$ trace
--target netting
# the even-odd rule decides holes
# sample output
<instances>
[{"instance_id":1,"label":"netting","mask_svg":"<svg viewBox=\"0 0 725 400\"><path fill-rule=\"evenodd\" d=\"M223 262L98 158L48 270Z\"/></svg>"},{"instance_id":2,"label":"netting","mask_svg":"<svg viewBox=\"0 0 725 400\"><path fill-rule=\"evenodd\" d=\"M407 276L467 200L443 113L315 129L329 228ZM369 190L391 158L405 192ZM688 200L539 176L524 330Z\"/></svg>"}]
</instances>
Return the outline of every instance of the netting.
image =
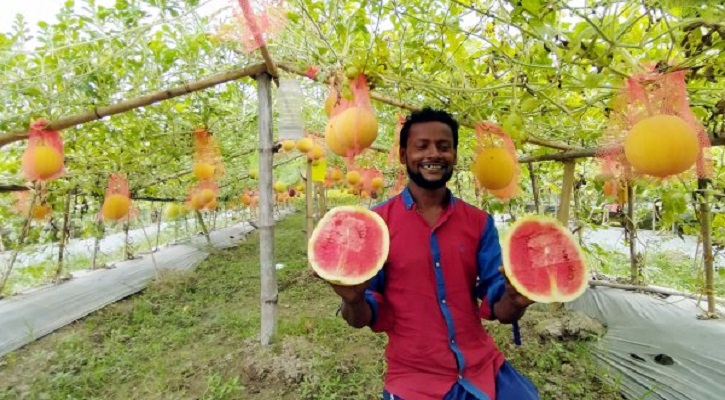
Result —
<instances>
[{"instance_id":1,"label":"netting","mask_svg":"<svg viewBox=\"0 0 725 400\"><path fill-rule=\"evenodd\" d=\"M225 169L218 144L212 134L204 128L199 128L194 131L193 136L194 151L193 158L195 165L202 164L206 164L213 167L212 177L206 179L219 179L224 177L225 173Z\"/></svg>"},{"instance_id":2,"label":"netting","mask_svg":"<svg viewBox=\"0 0 725 400\"><path fill-rule=\"evenodd\" d=\"M14 212L23 217L28 217L28 214L34 220L38 221L50 219L52 212L51 206L45 202L45 200L47 190L43 187L41 188L34 201L31 213L31 208L32 196L35 194L31 191L22 191L14 192L14 200L12 208Z\"/></svg>"},{"instance_id":3,"label":"netting","mask_svg":"<svg viewBox=\"0 0 725 400\"><path fill-rule=\"evenodd\" d=\"M663 114L677 116L686 122L692 131L692 135L696 135L699 148L697 159L693 166L682 174L694 174L701 178L710 177L712 173L712 164L710 152L710 142L705 130L690 109L685 80L685 70L664 74L656 72L652 69L647 72L634 75L628 78L625 86L613 99L608 125L595 155L600 165L601 171L606 178L616 180L626 180L645 175L635 170L625 155L624 143L633 126L647 117ZM658 178L651 175L646 175L650 178Z\"/></svg>"},{"instance_id":4,"label":"netting","mask_svg":"<svg viewBox=\"0 0 725 400\"><path fill-rule=\"evenodd\" d=\"M62 176L65 172L64 159L64 146L60 135L58 131L45 130L47 124L45 120L39 120L32 123L28 133L29 137L27 143L26 149L22 157L22 163L21 168L25 178L32 181L39 181L43 182L53 180Z\"/></svg>"},{"instance_id":5,"label":"netting","mask_svg":"<svg viewBox=\"0 0 725 400\"><path fill-rule=\"evenodd\" d=\"M500 200L507 201L517 196L520 191L520 185L521 171L514 142L510 137L501 127L494 123L490 122L482 122L475 125L475 133L477 140L475 155L480 154L483 150L495 148L504 149L509 156L512 163L513 172L512 177L505 187L498 189L491 189L484 187L478 179L475 180L478 187L488 192ZM498 174L499 170L494 173Z\"/></svg>"},{"instance_id":6,"label":"netting","mask_svg":"<svg viewBox=\"0 0 725 400\"><path fill-rule=\"evenodd\" d=\"M326 108L330 113L330 119L326 128L325 135L327 147L334 153L345 158L348 165L354 165L354 158L371 146L377 137L378 126L375 111L371 103L368 83L364 74L360 74L348 82L348 86L338 88L337 83L333 81L328 96L329 103L326 102Z\"/></svg>"},{"instance_id":7,"label":"netting","mask_svg":"<svg viewBox=\"0 0 725 400\"><path fill-rule=\"evenodd\" d=\"M99 213L99 219L109 222L128 222L138 214L138 212L133 205L130 195L128 180L122 173L112 173L109 178L108 185L104 197L104 202Z\"/></svg>"},{"instance_id":8,"label":"netting","mask_svg":"<svg viewBox=\"0 0 725 400\"><path fill-rule=\"evenodd\" d=\"M242 42L247 52L252 52L260 48L279 33L284 28L286 21L286 15L283 1L279 0L255 0L252 5L249 0L238 0L239 7L232 10L234 22L222 25L219 31L218 36L221 40L228 41L238 40Z\"/></svg>"}]
</instances>

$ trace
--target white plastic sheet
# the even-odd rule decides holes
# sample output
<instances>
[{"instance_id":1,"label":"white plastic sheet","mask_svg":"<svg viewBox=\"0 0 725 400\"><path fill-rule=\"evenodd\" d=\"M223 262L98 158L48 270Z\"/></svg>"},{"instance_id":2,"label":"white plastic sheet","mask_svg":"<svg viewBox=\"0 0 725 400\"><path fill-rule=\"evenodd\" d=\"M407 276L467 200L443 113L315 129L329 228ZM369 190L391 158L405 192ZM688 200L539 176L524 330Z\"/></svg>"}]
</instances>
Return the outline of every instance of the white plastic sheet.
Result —
<instances>
[{"instance_id":1,"label":"white plastic sheet","mask_svg":"<svg viewBox=\"0 0 725 400\"><path fill-rule=\"evenodd\" d=\"M566 306L571 309L582 312L599 320L607 326L607 333L594 349L594 356L610 369L611 374L621 377L621 392L629 399L666 400L725 400L725 320L701 320L696 317L703 313L695 300L677 296L670 296L665 299L656 296L603 287L595 289L588 289L582 297Z\"/></svg>"}]
</instances>

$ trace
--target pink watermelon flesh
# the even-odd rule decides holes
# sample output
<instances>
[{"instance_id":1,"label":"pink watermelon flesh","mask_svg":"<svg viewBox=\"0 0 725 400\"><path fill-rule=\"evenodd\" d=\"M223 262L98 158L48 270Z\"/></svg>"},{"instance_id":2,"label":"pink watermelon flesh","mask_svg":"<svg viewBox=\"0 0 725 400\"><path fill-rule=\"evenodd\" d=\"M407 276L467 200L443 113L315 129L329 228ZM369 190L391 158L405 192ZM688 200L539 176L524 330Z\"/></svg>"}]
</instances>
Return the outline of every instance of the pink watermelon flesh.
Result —
<instances>
[{"instance_id":1,"label":"pink watermelon flesh","mask_svg":"<svg viewBox=\"0 0 725 400\"><path fill-rule=\"evenodd\" d=\"M337 212L323 225L318 227L319 231L313 244L312 261L317 269L333 277L339 277L341 281L356 281L359 277L368 277L373 269L379 269L388 254L383 254L387 248L384 243L383 235L388 233L383 231L377 222L362 212Z\"/></svg>"},{"instance_id":2,"label":"pink watermelon flesh","mask_svg":"<svg viewBox=\"0 0 725 400\"><path fill-rule=\"evenodd\" d=\"M556 225L534 221L529 221L518 226L508 242L510 279L518 281L516 285L520 292L533 300L541 302L560 301L568 301L570 297L579 295L586 284L586 273L580 251L569 235Z\"/></svg>"}]
</instances>

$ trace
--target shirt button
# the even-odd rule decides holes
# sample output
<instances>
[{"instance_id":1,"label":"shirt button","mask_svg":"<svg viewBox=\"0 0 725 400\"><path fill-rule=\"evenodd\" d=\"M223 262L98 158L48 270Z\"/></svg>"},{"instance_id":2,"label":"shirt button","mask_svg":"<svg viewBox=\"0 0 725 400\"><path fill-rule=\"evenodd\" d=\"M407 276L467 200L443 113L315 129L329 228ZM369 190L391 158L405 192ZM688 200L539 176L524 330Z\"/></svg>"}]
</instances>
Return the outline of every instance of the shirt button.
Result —
<instances>
[{"instance_id":1,"label":"shirt button","mask_svg":"<svg viewBox=\"0 0 725 400\"><path fill-rule=\"evenodd\" d=\"M453 339L450 340L451 344L455 344L455 340Z\"/></svg>"},{"instance_id":2,"label":"shirt button","mask_svg":"<svg viewBox=\"0 0 725 400\"><path fill-rule=\"evenodd\" d=\"M435 263L436 267L440 267L440 263L438 262L436 262L436 265Z\"/></svg>"},{"instance_id":3,"label":"shirt button","mask_svg":"<svg viewBox=\"0 0 725 400\"><path fill-rule=\"evenodd\" d=\"M463 379L462 375L458 375L458 380L462 380Z\"/></svg>"},{"instance_id":4,"label":"shirt button","mask_svg":"<svg viewBox=\"0 0 725 400\"><path fill-rule=\"evenodd\" d=\"M446 304L446 300L444 299L442 299L441 302L442 304Z\"/></svg>"}]
</instances>

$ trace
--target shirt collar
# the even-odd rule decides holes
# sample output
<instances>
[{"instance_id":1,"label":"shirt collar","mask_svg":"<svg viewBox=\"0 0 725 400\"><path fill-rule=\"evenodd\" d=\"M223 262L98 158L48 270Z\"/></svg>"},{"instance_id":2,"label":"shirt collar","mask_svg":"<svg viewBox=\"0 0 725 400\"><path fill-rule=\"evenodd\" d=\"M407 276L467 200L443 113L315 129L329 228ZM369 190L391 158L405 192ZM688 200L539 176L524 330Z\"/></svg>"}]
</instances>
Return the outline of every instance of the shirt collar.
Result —
<instances>
[{"instance_id":1,"label":"shirt collar","mask_svg":"<svg viewBox=\"0 0 725 400\"><path fill-rule=\"evenodd\" d=\"M405 206L407 210L411 210L414 204L414 201L407 185L402 192L402 198ZM453 207L456 201L456 199L449 188L446 188L447 197L450 201L451 208Z\"/></svg>"}]
</instances>

